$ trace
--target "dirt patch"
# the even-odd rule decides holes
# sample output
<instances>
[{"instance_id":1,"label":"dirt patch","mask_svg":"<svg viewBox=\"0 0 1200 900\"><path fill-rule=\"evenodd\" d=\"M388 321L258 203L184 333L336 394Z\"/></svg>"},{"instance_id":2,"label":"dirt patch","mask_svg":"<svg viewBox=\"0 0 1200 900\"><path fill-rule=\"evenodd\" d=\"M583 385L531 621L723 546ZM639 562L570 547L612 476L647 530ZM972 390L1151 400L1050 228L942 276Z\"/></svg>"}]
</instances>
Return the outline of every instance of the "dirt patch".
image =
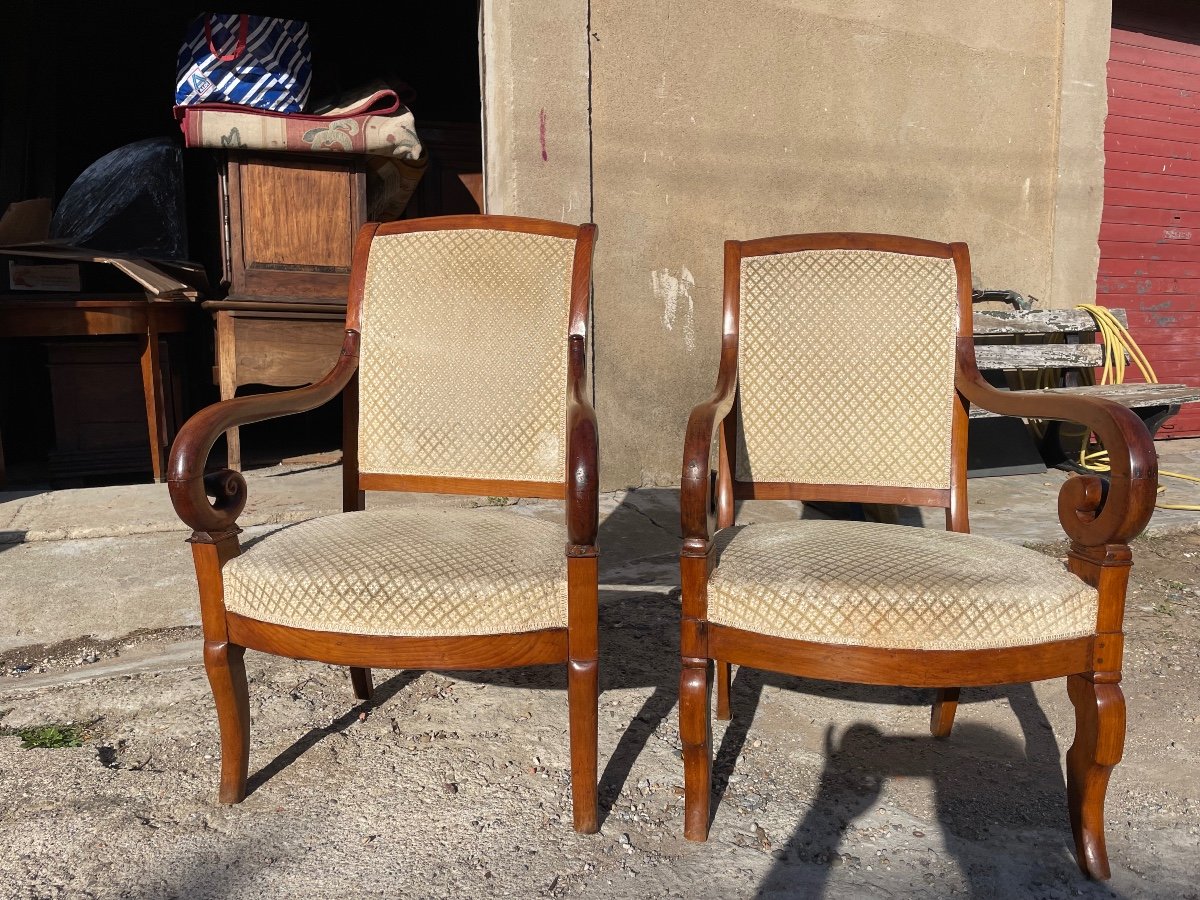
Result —
<instances>
[{"instance_id":1,"label":"dirt patch","mask_svg":"<svg viewBox=\"0 0 1200 900\"><path fill-rule=\"evenodd\" d=\"M116 639L100 640L90 637L51 644L35 644L0 653L0 691L6 679L18 679L30 675L67 671L119 658L123 652L150 644L163 644L201 637L201 629L196 626L183 626L177 628L140 630Z\"/></svg>"}]
</instances>

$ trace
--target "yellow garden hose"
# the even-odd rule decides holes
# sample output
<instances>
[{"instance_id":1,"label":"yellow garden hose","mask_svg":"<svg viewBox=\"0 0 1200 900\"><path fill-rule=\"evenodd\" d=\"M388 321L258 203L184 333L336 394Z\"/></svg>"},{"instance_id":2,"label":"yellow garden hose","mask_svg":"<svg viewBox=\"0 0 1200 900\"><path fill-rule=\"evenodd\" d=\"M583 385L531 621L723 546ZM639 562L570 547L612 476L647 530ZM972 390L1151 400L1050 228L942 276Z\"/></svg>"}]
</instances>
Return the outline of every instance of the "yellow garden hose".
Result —
<instances>
[{"instance_id":1,"label":"yellow garden hose","mask_svg":"<svg viewBox=\"0 0 1200 900\"><path fill-rule=\"evenodd\" d=\"M1127 354L1136 365L1147 383L1158 383L1158 379L1148 359L1129 333L1111 311L1098 305L1082 304L1076 308L1086 311L1093 317L1104 346L1104 362L1100 384L1124 384ZM1079 465L1091 471L1106 472L1110 469L1107 451L1102 449L1089 452L1091 437L1090 433L1081 446ZM1158 502L1156 508L1195 511L1200 511L1200 504L1169 504ZM1159 475L1200 483L1200 477L1160 470ZM1165 487L1160 484L1157 490L1160 495L1165 491Z\"/></svg>"}]
</instances>

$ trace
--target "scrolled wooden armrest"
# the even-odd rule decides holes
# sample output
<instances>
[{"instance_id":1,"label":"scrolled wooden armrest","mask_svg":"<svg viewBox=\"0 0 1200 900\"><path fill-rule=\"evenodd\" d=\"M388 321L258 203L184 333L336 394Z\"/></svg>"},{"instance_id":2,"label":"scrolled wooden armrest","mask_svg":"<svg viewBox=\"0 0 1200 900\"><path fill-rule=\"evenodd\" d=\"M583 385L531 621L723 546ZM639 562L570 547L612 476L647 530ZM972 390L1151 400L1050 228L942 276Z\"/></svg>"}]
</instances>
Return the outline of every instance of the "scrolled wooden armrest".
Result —
<instances>
[{"instance_id":1,"label":"scrolled wooden armrest","mask_svg":"<svg viewBox=\"0 0 1200 900\"><path fill-rule=\"evenodd\" d=\"M1097 435L1109 455L1110 473L1106 481L1096 476L1085 475L1068 479L1059 491L1058 506L1060 522L1068 537L1078 546L1093 547L1127 542L1141 532L1152 515L1157 487L1157 458L1150 435L1141 419L1132 411L1112 401L1101 398L1027 391L998 391L976 373L958 376L957 388L970 403L1003 415L1069 421L1084 425Z\"/></svg>"},{"instance_id":2,"label":"scrolled wooden armrest","mask_svg":"<svg viewBox=\"0 0 1200 900\"><path fill-rule=\"evenodd\" d=\"M567 465L566 517L569 543L575 547L586 548L594 546L597 539L599 478L598 465L598 429L595 411L586 396L586 345L583 336L576 334L569 337L568 354Z\"/></svg>"},{"instance_id":3,"label":"scrolled wooden armrest","mask_svg":"<svg viewBox=\"0 0 1200 900\"><path fill-rule=\"evenodd\" d=\"M212 446L228 428L306 411L318 407L338 395L350 380L357 368L359 334L354 331L347 331L339 359L332 370L321 380L305 387L281 392L226 400L209 406L190 418L177 435L172 447L168 470L168 486L175 511L184 522L197 531L216 533L230 531L247 500L247 485L241 474L227 469L205 474L205 467Z\"/></svg>"},{"instance_id":4,"label":"scrolled wooden armrest","mask_svg":"<svg viewBox=\"0 0 1200 900\"><path fill-rule=\"evenodd\" d=\"M736 390L737 360L737 344L726 343L722 349L717 385L711 397L693 409L687 425L680 492L681 522L685 554L706 554L715 528L715 502L714 479L710 470L711 446L717 429L732 407Z\"/></svg>"}]
</instances>

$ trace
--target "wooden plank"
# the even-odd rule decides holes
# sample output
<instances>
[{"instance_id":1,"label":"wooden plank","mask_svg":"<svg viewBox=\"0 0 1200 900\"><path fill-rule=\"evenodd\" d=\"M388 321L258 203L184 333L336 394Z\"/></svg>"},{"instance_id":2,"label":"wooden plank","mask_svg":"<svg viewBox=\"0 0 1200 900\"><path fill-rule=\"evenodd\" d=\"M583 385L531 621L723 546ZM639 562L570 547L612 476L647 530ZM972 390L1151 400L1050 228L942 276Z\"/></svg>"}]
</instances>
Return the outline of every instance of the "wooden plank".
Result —
<instances>
[{"instance_id":1,"label":"wooden plank","mask_svg":"<svg viewBox=\"0 0 1200 900\"><path fill-rule=\"evenodd\" d=\"M1127 315L1133 312L1155 313L1174 312L1200 312L1200 289L1189 294L1153 293L1148 291L1144 293L1134 294L1101 293L1097 298L1103 305L1108 306L1110 301L1117 300L1111 305L1124 307Z\"/></svg>"},{"instance_id":2,"label":"wooden plank","mask_svg":"<svg viewBox=\"0 0 1200 900\"><path fill-rule=\"evenodd\" d=\"M1098 291L1103 294L1154 295L1200 295L1200 279L1139 277L1115 277L1100 275L1098 279ZM1167 297L1168 303L1171 297Z\"/></svg>"},{"instance_id":3,"label":"wooden plank","mask_svg":"<svg viewBox=\"0 0 1200 900\"><path fill-rule=\"evenodd\" d=\"M1119 172L1115 169L1110 172L1105 172L1104 187L1117 187L1135 191L1158 191L1172 195L1181 194L1185 197L1200 197L1200 178L1189 178L1185 175L1161 175L1151 172ZM1172 203L1175 209L1193 209L1191 205L1176 204Z\"/></svg>"},{"instance_id":4,"label":"wooden plank","mask_svg":"<svg viewBox=\"0 0 1200 900\"><path fill-rule=\"evenodd\" d=\"M1111 151L1106 153L1106 170L1117 171L1142 172L1153 174L1171 175L1190 178L1200 178L1200 160L1171 158Z\"/></svg>"},{"instance_id":5,"label":"wooden plank","mask_svg":"<svg viewBox=\"0 0 1200 900\"><path fill-rule=\"evenodd\" d=\"M1161 382L1174 383L1190 383L1196 381L1200 373L1198 373L1195 358L1190 359L1177 357L1172 359L1164 358L1156 351L1147 351L1156 374Z\"/></svg>"},{"instance_id":6,"label":"wooden plank","mask_svg":"<svg viewBox=\"0 0 1200 900\"><path fill-rule=\"evenodd\" d=\"M1070 388L1056 388L1043 390L1038 393L1092 396L1112 400L1128 408L1168 405L1194 402L1200 400L1200 386L1190 386L1179 384L1124 384L1099 386L1095 385ZM970 411L970 418L985 418L996 417L996 413L973 406Z\"/></svg>"},{"instance_id":7,"label":"wooden plank","mask_svg":"<svg viewBox=\"0 0 1200 900\"><path fill-rule=\"evenodd\" d=\"M1162 242L1179 243L1192 245L1200 244L1200 229L1156 226L1144 226L1101 222L1099 236L1100 240L1137 242L1155 244Z\"/></svg>"},{"instance_id":8,"label":"wooden plank","mask_svg":"<svg viewBox=\"0 0 1200 900\"><path fill-rule=\"evenodd\" d=\"M1103 212L1103 222L1113 224L1128 224L1158 226L1163 227L1170 226L1182 228L1200 228L1200 211L1182 210L1175 210L1168 208L1127 207L1116 205L1108 205Z\"/></svg>"},{"instance_id":9,"label":"wooden plank","mask_svg":"<svg viewBox=\"0 0 1200 900\"><path fill-rule=\"evenodd\" d=\"M1160 439L1192 438L1200 434L1200 412L1195 405L1187 405L1181 408L1180 413L1169 419L1159 428L1156 437Z\"/></svg>"},{"instance_id":10,"label":"wooden plank","mask_svg":"<svg viewBox=\"0 0 1200 900\"><path fill-rule=\"evenodd\" d=\"M1155 84L1147 84L1140 81L1109 78L1108 83L1108 96L1153 103L1190 108L1200 108L1200 92L1182 87L1173 87Z\"/></svg>"},{"instance_id":11,"label":"wooden plank","mask_svg":"<svg viewBox=\"0 0 1200 900\"><path fill-rule=\"evenodd\" d=\"M1110 184L1106 184L1103 195L1105 203L1127 207L1144 208L1160 208L1176 210L1200 210L1200 193L1194 193L1151 190L1143 187L1127 188L1119 188Z\"/></svg>"},{"instance_id":12,"label":"wooden plank","mask_svg":"<svg viewBox=\"0 0 1200 900\"><path fill-rule=\"evenodd\" d=\"M1187 40L1179 39L1185 37L1185 32L1181 31L1178 37L1147 34L1140 30L1131 30L1117 27L1119 13L1114 13L1114 26L1112 30L1112 41L1114 45L1118 44L1133 48L1141 48L1162 50L1200 57L1200 45ZM1200 35L1200 29L1193 28L1189 37Z\"/></svg>"},{"instance_id":13,"label":"wooden plank","mask_svg":"<svg viewBox=\"0 0 1200 900\"><path fill-rule=\"evenodd\" d=\"M1107 69L1109 78L1182 90L1194 90L1194 76L1187 73L1175 72L1118 60L1110 60Z\"/></svg>"},{"instance_id":14,"label":"wooden plank","mask_svg":"<svg viewBox=\"0 0 1200 900\"><path fill-rule=\"evenodd\" d=\"M1192 127L1200 127L1200 109L1157 103L1151 103L1141 100L1109 97L1108 116L1126 117L1151 122Z\"/></svg>"},{"instance_id":15,"label":"wooden plank","mask_svg":"<svg viewBox=\"0 0 1200 900\"><path fill-rule=\"evenodd\" d=\"M1175 124L1152 121L1143 118L1123 115L1109 114L1106 120L1106 129L1114 133L1190 142L1200 141L1200 125Z\"/></svg>"},{"instance_id":16,"label":"wooden plank","mask_svg":"<svg viewBox=\"0 0 1200 900\"><path fill-rule=\"evenodd\" d=\"M977 366L981 370L1063 368L1094 368L1103 365L1103 345L1092 343L1080 344L1043 343L1039 344L977 344L975 348Z\"/></svg>"},{"instance_id":17,"label":"wooden plank","mask_svg":"<svg viewBox=\"0 0 1200 900\"><path fill-rule=\"evenodd\" d=\"M1127 259L1112 257L1102 257L1099 266L1099 275L1110 277L1126 277L1130 276L1172 278L1200 278L1200 258L1179 261L1148 259Z\"/></svg>"},{"instance_id":18,"label":"wooden plank","mask_svg":"<svg viewBox=\"0 0 1200 900\"><path fill-rule=\"evenodd\" d=\"M1173 159L1200 159L1200 149L1192 142L1178 141L1141 135L1124 135L1113 132L1106 132L1104 139L1104 148L1106 152L1122 152Z\"/></svg>"},{"instance_id":19,"label":"wooden plank","mask_svg":"<svg viewBox=\"0 0 1200 900\"><path fill-rule=\"evenodd\" d=\"M1177 362L1194 367L1197 355L1195 346L1183 344L1146 344L1143 348L1151 358L1156 370L1160 364L1169 364L1173 362ZM1170 381L1191 380L1190 378L1179 378L1173 377L1164 380Z\"/></svg>"},{"instance_id":20,"label":"wooden plank","mask_svg":"<svg viewBox=\"0 0 1200 900\"><path fill-rule=\"evenodd\" d=\"M1129 64L1178 73L1185 73L1195 76L1200 74L1200 56L1194 54L1177 52L1179 48L1188 46L1181 43L1162 42L1158 48L1132 46L1122 41L1115 35L1110 48L1110 61Z\"/></svg>"},{"instance_id":21,"label":"wooden plank","mask_svg":"<svg viewBox=\"0 0 1200 900\"><path fill-rule=\"evenodd\" d=\"M1140 333L1138 328L1155 329L1175 329L1179 328L1200 331L1200 312L1177 311L1173 309L1168 310L1145 312L1140 311L1129 314L1129 326L1137 337Z\"/></svg>"},{"instance_id":22,"label":"wooden plank","mask_svg":"<svg viewBox=\"0 0 1200 900\"><path fill-rule=\"evenodd\" d=\"M1154 346L1166 345L1191 347L1193 354L1200 345L1200 328L1151 328L1135 333L1135 338L1145 351Z\"/></svg>"},{"instance_id":23,"label":"wooden plank","mask_svg":"<svg viewBox=\"0 0 1200 900\"><path fill-rule=\"evenodd\" d=\"M1119 294L1115 292L1096 296L1102 306L1119 307L1126 311L1126 319L1129 319L1128 310L1138 310L1144 312L1153 312L1167 304L1171 306L1180 305L1181 310L1188 307L1189 301L1195 299L1197 294L1171 294L1163 296L1159 296L1152 294Z\"/></svg>"},{"instance_id":24,"label":"wooden plank","mask_svg":"<svg viewBox=\"0 0 1200 900\"><path fill-rule=\"evenodd\" d=\"M1095 331L1095 322L1087 311L1072 309L1055 309L1051 310L1019 310L975 311L973 315L973 331L975 335L998 334L1010 334L1090 332ZM1110 309L1115 317L1125 325L1126 319L1123 309Z\"/></svg>"},{"instance_id":25,"label":"wooden plank","mask_svg":"<svg viewBox=\"0 0 1200 900\"><path fill-rule=\"evenodd\" d=\"M291 321L275 319L262 319L244 315L232 315L236 364L236 385L261 384L284 387L303 385L317 381L330 371L338 360L345 333L344 325L340 318L332 321Z\"/></svg>"},{"instance_id":26,"label":"wooden plank","mask_svg":"<svg viewBox=\"0 0 1200 900\"><path fill-rule=\"evenodd\" d=\"M1123 259L1157 261L1192 262L1196 260L1197 254L1194 246L1183 244L1150 245L1143 242L1125 242L1100 240L1099 244L1102 259Z\"/></svg>"}]
</instances>

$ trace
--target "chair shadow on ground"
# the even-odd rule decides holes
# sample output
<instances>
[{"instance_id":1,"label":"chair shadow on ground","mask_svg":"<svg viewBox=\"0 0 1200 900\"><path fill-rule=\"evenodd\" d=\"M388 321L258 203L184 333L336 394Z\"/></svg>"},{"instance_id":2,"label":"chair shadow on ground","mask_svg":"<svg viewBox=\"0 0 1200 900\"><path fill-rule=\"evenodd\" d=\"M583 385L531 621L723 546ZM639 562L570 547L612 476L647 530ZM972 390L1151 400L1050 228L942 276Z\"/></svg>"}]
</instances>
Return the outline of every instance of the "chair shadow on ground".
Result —
<instances>
[{"instance_id":1,"label":"chair shadow on ground","mask_svg":"<svg viewBox=\"0 0 1200 900\"><path fill-rule=\"evenodd\" d=\"M1063 868L1081 882L1075 867L1059 743L1029 683L998 687L965 689L954 729L948 739L937 739L927 734L889 735L865 721L830 726L826 729L824 763L817 787L793 833L776 845L776 862L758 886L757 897L822 897L834 865L845 862L838 855L843 835L854 820L876 806L889 779L923 779L934 786L934 813L940 825L946 852L955 860L971 897L1003 897L1005 885L1017 893L1029 888L1024 882L1008 880L998 870L1006 868L1003 856L1036 849L1040 869ZM738 669L731 690L732 719L716 751L714 762L714 814L724 797L735 762L743 750L766 685L853 702L929 706L932 691L813 681L756 670ZM971 705L1006 701L1018 721L1021 737L971 721ZM906 832L882 843L885 848L910 835ZM878 860L866 859L861 865L878 864Z\"/></svg>"},{"instance_id":2,"label":"chair shadow on ground","mask_svg":"<svg viewBox=\"0 0 1200 900\"><path fill-rule=\"evenodd\" d=\"M344 731L358 721L360 714L385 703L415 680L422 673L417 670L402 670L376 686L372 700L360 702L326 726L311 729L259 770L251 773L247 780L246 793L247 797L283 771L324 738L330 735ZM351 689L347 681L347 693Z\"/></svg>"}]
</instances>

